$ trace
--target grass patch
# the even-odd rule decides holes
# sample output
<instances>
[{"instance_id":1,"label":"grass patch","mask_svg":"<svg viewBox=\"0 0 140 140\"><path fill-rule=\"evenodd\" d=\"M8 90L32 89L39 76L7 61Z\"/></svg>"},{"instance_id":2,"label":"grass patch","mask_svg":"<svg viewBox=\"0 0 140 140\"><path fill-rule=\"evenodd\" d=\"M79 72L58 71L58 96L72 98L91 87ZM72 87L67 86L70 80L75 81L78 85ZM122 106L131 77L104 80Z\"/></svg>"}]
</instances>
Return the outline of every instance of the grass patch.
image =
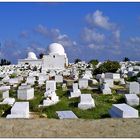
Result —
<instances>
[{"instance_id":1,"label":"grass patch","mask_svg":"<svg viewBox=\"0 0 140 140\"><path fill-rule=\"evenodd\" d=\"M58 118L56 112L57 111L71 110L76 114L78 118L89 119L97 119L108 118L110 117L108 112L109 110L112 106L112 104L120 103L124 103L125 102L124 95L122 94L116 94L114 91L113 94L105 95L101 94L100 91L97 90L83 89L81 91L82 94L91 94L95 102L95 108L86 110L82 110L78 108L78 103L80 102L80 98L73 98L69 99L68 96L69 96L69 92L68 90L64 91L63 92L62 87L61 85L57 85L57 89L56 92L59 97L60 101L56 104L51 106L45 107L38 107L39 104L42 104L43 98L44 100L45 86L39 87L37 86L34 88L35 92L35 98L31 100L29 100L30 110L31 112L35 112L39 114L40 116L40 117L45 114L49 118ZM16 89L11 89L10 92L10 97L14 97L16 100L16 101L20 101L21 100L17 100L17 95ZM2 115L2 112L7 112L9 108L10 107L4 107L0 109ZM140 110L140 106L136 107Z\"/></svg>"},{"instance_id":2,"label":"grass patch","mask_svg":"<svg viewBox=\"0 0 140 140\"><path fill-rule=\"evenodd\" d=\"M92 109L84 110L79 109L78 106L79 101L80 103L80 98L73 98L69 99L68 96L68 91L62 91L61 87L59 87L56 92L57 92L57 94L60 98L60 102L59 102L55 105L47 107L42 107L42 113L43 113L47 114L48 118L58 118L56 112L56 111L71 110L76 114L78 118L89 119L98 119L110 117L108 111L112 106L112 104L119 103L123 103L124 101L124 96L121 94L115 94L107 95L99 94L91 90L85 89L81 90L82 94L83 93L91 94L94 99L96 107Z\"/></svg>"}]
</instances>

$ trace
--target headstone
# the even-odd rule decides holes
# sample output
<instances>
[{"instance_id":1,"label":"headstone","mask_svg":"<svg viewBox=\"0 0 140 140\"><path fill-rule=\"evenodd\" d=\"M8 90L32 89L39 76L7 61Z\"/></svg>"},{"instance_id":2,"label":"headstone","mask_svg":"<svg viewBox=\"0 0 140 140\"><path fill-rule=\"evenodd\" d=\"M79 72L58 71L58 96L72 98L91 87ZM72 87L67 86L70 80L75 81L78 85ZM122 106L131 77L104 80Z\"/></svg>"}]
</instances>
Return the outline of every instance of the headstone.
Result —
<instances>
[{"instance_id":1,"label":"headstone","mask_svg":"<svg viewBox=\"0 0 140 140\"><path fill-rule=\"evenodd\" d=\"M61 75L55 75L55 81L58 83L63 83L63 76Z\"/></svg>"},{"instance_id":2,"label":"headstone","mask_svg":"<svg viewBox=\"0 0 140 140\"><path fill-rule=\"evenodd\" d=\"M55 91L56 89L56 81L52 80L48 80L50 81L46 81L46 92L48 90Z\"/></svg>"},{"instance_id":3,"label":"headstone","mask_svg":"<svg viewBox=\"0 0 140 140\"><path fill-rule=\"evenodd\" d=\"M21 85L18 89L17 94L18 92L18 99L23 100L29 100L34 98L34 88L31 88L30 85Z\"/></svg>"},{"instance_id":4,"label":"headstone","mask_svg":"<svg viewBox=\"0 0 140 140\"><path fill-rule=\"evenodd\" d=\"M66 83L63 83L62 85L62 89L63 91L67 90L67 86Z\"/></svg>"},{"instance_id":5,"label":"headstone","mask_svg":"<svg viewBox=\"0 0 140 140\"><path fill-rule=\"evenodd\" d=\"M129 87L129 93L132 94L139 94L140 93L140 89L139 84L138 82L130 82Z\"/></svg>"},{"instance_id":6,"label":"headstone","mask_svg":"<svg viewBox=\"0 0 140 140\"><path fill-rule=\"evenodd\" d=\"M107 83L110 88L114 86L114 80L112 79L103 79L103 83Z\"/></svg>"},{"instance_id":7,"label":"headstone","mask_svg":"<svg viewBox=\"0 0 140 140\"><path fill-rule=\"evenodd\" d=\"M26 82L27 84L34 85L35 81L35 77L33 76L28 76Z\"/></svg>"},{"instance_id":8,"label":"headstone","mask_svg":"<svg viewBox=\"0 0 140 140\"><path fill-rule=\"evenodd\" d=\"M127 104L131 106L135 106L139 105L140 99L139 101L139 97L135 94L125 94L125 99Z\"/></svg>"},{"instance_id":9,"label":"headstone","mask_svg":"<svg viewBox=\"0 0 140 140\"><path fill-rule=\"evenodd\" d=\"M120 80L120 84L123 85L125 85L125 81L124 78L121 78Z\"/></svg>"},{"instance_id":10,"label":"headstone","mask_svg":"<svg viewBox=\"0 0 140 140\"><path fill-rule=\"evenodd\" d=\"M12 118L29 118L29 102L16 102L13 106L11 110L11 114L7 115L7 117L5 117L9 119Z\"/></svg>"},{"instance_id":11,"label":"headstone","mask_svg":"<svg viewBox=\"0 0 140 140\"><path fill-rule=\"evenodd\" d=\"M79 87L80 89L84 89L88 88L88 80L86 79L79 79Z\"/></svg>"},{"instance_id":12,"label":"headstone","mask_svg":"<svg viewBox=\"0 0 140 140\"><path fill-rule=\"evenodd\" d=\"M8 98L9 98L9 90L5 90L7 91L3 91L2 96L3 99Z\"/></svg>"},{"instance_id":13,"label":"headstone","mask_svg":"<svg viewBox=\"0 0 140 140\"><path fill-rule=\"evenodd\" d=\"M103 94L112 94L111 90L108 84L109 83L105 83L101 86L101 90Z\"/></svg>"},{"instance_id":14,"label":"headstone","mask_svg":"<svg viewBox=\"0 0 140 140\"><path fill-rule=\"evenodd\" d=\"M81 94L81 92L78 88L78 83L73 83L73 88L71 93L70 91L70 98L77 97L79 97Z\"/></svg>"},{"instance_id":15,"label":"headstone","mask_svg":"<svg viewBox=\"0 0 140 140\"><path fill-rule=\"evenodd\" d=\"M128 105L124 103L120 104L113 104L112 108L109 110L109 113L112 118L138 118L139 117L138 112L139 111L135 109Z\"/></svg>"},{"instance_id":16,"label":"headstone","mask_svg":"<svg viewBox=\"0 0 140 140\"><path fill-rule=\"evenodd\" d=\"M80 99L80 103L78 104L78 108L83 109L83 110L90 109L94 107L95 107L94 99L92 98L91 94L81 94Z\"/></svg>"}]
</instances>

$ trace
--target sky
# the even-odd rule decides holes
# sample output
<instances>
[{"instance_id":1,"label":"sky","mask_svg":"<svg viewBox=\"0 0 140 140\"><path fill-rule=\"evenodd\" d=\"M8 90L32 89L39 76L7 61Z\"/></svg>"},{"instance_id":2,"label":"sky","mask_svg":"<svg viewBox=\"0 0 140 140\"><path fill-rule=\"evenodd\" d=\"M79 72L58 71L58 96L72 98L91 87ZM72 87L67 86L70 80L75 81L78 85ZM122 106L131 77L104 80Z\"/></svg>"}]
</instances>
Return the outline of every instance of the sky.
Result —
<instances>
[{"instance_id":1,"label":"sky","mask_svg":"<svg viewBox=\"0 0 140 140\"><path fill-rule=\"evenodd\" d=\"M140 3L124 2L126 3L120 2L76 2L41 2L33 2L0 2L0 59L3 58L9 60L13 63L17 63L17 60L20 59L26 58L29 51L35 52L38 57L40 53L47 54L47 48L49 44L54 42L62 44L67 54L69 61L72 62L77 58L88 62L89 60L94 59L98 59L99 61L112 60L121 60L125 57L127 57L131 60L140 60Z\"/></svg>"}]
</instances>

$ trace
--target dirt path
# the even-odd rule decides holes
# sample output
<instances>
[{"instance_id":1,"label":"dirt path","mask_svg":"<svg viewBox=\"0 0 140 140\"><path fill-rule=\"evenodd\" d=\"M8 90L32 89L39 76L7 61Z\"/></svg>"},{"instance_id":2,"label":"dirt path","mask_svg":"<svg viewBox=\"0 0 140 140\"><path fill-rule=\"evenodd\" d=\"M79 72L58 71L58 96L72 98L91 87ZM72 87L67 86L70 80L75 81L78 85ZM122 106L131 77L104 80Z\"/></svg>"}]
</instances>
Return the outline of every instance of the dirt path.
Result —
<instances>
[{"instance_id":1,"label":"dirt path","mask_svg":"<svg viewBox=\"0 0 140 140\"><path fill-rule=\"evenodd\" d=\"M76 120L66 120L46 119L31 119L27 120L23 119L8 119L10 120L4 119L0 119L0 137L140 137L140 119L112 119L92 120L84 120L80 119Z\"/></svg>"}]
</instances>

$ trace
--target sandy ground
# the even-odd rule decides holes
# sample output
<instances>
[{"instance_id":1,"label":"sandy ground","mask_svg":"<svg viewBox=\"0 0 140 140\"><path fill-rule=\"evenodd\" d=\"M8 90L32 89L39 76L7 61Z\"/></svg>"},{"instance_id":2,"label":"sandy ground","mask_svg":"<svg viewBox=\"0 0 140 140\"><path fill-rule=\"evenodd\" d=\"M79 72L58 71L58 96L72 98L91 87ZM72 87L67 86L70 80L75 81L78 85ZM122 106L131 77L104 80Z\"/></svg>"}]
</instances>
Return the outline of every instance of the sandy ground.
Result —
<instances>
[{"instance_id":1,"label":"sandy ground","mask_svg":"<svg viewBox=\"0 0 140 140\"><path fill-rule=\"evenodd\" d=\"M84 120L80 119L74 120L65 120L47 119L41 118L43 119L8 119L10 120L4 119L0 119L0 137L50 137L140 137L140 119L112 119L92 120Z\"/></svg>"}]
</instances>

